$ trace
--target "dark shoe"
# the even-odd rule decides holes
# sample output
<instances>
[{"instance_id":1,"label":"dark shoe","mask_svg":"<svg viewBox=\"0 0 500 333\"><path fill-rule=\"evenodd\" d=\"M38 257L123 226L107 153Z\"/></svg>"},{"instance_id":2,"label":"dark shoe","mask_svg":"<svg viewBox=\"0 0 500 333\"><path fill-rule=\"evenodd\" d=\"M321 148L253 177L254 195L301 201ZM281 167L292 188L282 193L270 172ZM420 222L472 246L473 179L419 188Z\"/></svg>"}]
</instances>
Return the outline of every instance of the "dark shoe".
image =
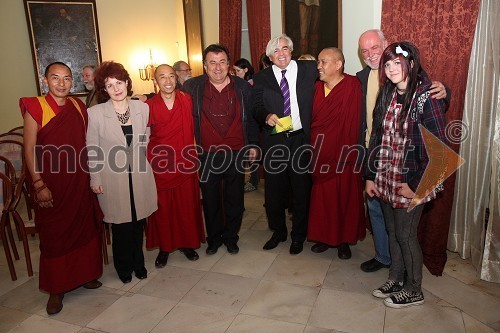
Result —
<instances>
[{"instance_id":1,"label":"dark shoe","mask_svg":"<svg viewBox=\"0 0 500 333\"><path fill-rule=\"evenodd\" d=\"M185 255L187 259L191 261L195 261L199 259L199 255L198 254L194 249L190 248L182 248L178 250Z\"/></svg>"},{"instance_id":2,"label":"dark shoe","mask_svg":"<svg viewBox=\"0 0 500 333\"><path fill-rule=\"evenodd\" d=\"M237 254L239 251L239 247L238 247L236 242L226 242L225 244L227 248L228 253L233 254Z\"/></svg>"},{"instance_id":3,"label":"dark shoe","mask_svg":"<svg viewBox=\"0 0 500 333\"><path fill-rule=\"evenodd\" d=\"M62 310L63 306L63 305L62 301L64 297L63 293L59 294L51 294L47 303L46 310L49 315L53 315L58 313Z\"/></svg>"},{"instance_id":4,"label":"dark shoe","mask_svg":"<svg viewBox=\"0 0 500 333\"><path fill-rule=\"evenodd\" d=\"M216 253L217 253L218 249L222 244L216 243L211 243L213 244L208 244L208 246L206 250L206 254L208 255L212 255Z\"/></svg>"},{"instance_id":5,"label":"dark shoe","mask_svg":"<svg viewBox=\"0 0 500 333\"><path fill-rule=\"evenodd\" d=\"M140 268L142 269L135 270L135 276L139 279L141 280L147 278L147 271L145 267Z\"/></svg>"},{"instance_id":6,"label":"dark shoe","mask_svg":"<svg viewBox=\"0 0 500 333\"><path fill-rule=\"evenodd\" d=\"M303 242L293 241L292 242L290 246L290 250L289 251L291 255L296 255L302 252L303 248Z\"/></svg>"},{"instance_id":7,"label":"dark shoe","mask_svg":"<svg viewBox=\"0 0 500 333\"><path fill-rule=\"evenodd\" d=\"M384 300L384 304L388 307L394 308L398 309L410 306L420 305L424 304L424 296L422 292L409 292L403 289L400 292L389 297Z\"/></svg>"},{"instance_id":8,"label":"dark shoe","mask_svg":"<svg viewBox=\"0 0 500 333\"><path fill-rule=\"evenodd\" d=\"M382 268L388 268L391 266L389 265L385 265L374 258L364 262L360 265L361 270L365 272L374 272L379 270Z\"/></svg>"},{"instance_id":9,"label":"dark shoe","mask_svg":"<svg viewBox=\"0 0 500 333\"><path fill-rule=\"evenodd\" d=\"M83 285L84 288L87 289L96 289L102 286L102 283L96 279L91 281Z\"/></svg>"},{"instance_id":10,"label":"dark shoe","mask_svg":"<svg viewBox=\"0 0 500 333\"><path fill-rule=\"evenodd\" d=\"M329 245L325 244L326 243L317 242L311 247L311 251L315 253L320 253L324 252L329 249Z\"/></svg>"},{"instance_id":11,"label":"dark shoe","mask_svg":"<svg viewBox=\"0 0 500 333\"><path fill-rule=\"evenodd\" d=\"M132 279L132 275L130 274L126 275L119 275L120 280L125 284L130 283Z\"/></svg>"},{"instance_id":12,"label":"dark shoe","mask_svg":"<svg viewBox=\"0 0 500 333\"><path fill-rule=\"evenodd\" d=\"M338 257L345 260L350 259L352 255L349 245L350 244L344 243L343 243L339 245L337 249L338 249Z\"/></svg>"},{"instance_id":13,"label":"dark shoe","mask_svg":"<svg viewBox=\"0 0 500 333\"><path fill-rule=\"evenodd\" d=\"M157 268L161 268L166 267L169 256L169 252L159 251L159 252L155 261L155 267Z\"/></svg>"},{"instance_id":14,"label":"dark shoe","mask_svg":"<svg viewBox=\"0 0 500 333\"><path fill-rule=\"evenodd\" d=\"M273 234L273 236L267 241L263 247L264 250L270 250L276 248L279 244L280 242L284 242L286 241L286 237L280 237Z\"/></svg>"},{"instance_id":15,"label":"dark shoe","mask_svg":"<svg viewBox=\"0 0 500 333\"><path fill-rule=\"evenodd\" d=\"M403 282L399 282L392 280L387 280L383 285L376 289L372 291L372 295L375 297L380 298L386 298L398 293L402 290L403 290Z\"/></svg>"}]
</instances>

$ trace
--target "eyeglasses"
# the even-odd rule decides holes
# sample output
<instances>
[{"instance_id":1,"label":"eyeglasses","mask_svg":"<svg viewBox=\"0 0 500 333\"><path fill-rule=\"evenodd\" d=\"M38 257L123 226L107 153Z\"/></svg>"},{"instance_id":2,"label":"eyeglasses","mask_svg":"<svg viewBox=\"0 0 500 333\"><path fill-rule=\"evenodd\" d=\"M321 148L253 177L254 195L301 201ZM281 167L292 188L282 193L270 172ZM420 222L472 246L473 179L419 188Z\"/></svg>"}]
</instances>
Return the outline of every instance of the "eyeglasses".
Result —
<instances>
[{"instance_id":1,"label":"eyeglasses","mask_svg":"<svg viewBox=\"0 0 500 333\"><path fill-rule=\"evenodd\" d=\"M187 72L192 70L193 69L190 68L181 70L180 69L178 70L176 70L176 72L180 71L181 72Z\"/></svg>"}]
</instances>

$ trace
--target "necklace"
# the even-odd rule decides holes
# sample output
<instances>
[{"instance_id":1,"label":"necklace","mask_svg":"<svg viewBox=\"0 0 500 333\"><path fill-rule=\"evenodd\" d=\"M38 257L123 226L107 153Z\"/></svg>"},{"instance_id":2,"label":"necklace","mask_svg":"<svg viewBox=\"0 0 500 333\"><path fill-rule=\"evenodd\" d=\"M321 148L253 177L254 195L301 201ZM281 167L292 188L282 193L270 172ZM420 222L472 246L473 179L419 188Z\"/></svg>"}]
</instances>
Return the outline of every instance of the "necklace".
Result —
<instances>
[{"instance_id":1,"label":"necklace","mask_svg":"<svg viewBox=\"0 0 500 333\"><path fill-rule=\"evenodd\" d=\"M130 117L130 110L128 106L127 109L125 113L123 114L121 114L115 111L116 114L118 119L122 124L126 124L128 121Z\"/></svg>"}]
</instances>

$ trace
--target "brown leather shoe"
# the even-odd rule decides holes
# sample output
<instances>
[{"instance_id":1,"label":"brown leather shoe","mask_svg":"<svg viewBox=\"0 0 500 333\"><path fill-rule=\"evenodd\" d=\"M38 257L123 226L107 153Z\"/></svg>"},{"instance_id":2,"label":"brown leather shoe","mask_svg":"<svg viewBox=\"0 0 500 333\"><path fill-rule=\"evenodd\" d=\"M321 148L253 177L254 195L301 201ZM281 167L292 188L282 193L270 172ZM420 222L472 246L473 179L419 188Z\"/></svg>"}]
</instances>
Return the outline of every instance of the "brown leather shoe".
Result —
<instances>
[{"instance_id":1,"label":"brown leather shoe","mask_svg":"<svg viewBox=\"0 0 500 333\"><path fill-rule=\"evenodd\" d=\"M87 289L96 289L102 286L102 283L96 279L91 281L83 285L84 288Z\"/></svg>"},{"instance_id":2,"label":"brown leather shoe","mask_svg":"<svg viewBox=\"0 0 500 333\"><path fill-rule=\"evenodd\" d=\"M47 303L46 310L49 315L53 315L58 313L62 310L63 306L63 305L62 301L64 297L64 293L60 293L62 294L51 294Z\"/></svg>"}]
</instances>

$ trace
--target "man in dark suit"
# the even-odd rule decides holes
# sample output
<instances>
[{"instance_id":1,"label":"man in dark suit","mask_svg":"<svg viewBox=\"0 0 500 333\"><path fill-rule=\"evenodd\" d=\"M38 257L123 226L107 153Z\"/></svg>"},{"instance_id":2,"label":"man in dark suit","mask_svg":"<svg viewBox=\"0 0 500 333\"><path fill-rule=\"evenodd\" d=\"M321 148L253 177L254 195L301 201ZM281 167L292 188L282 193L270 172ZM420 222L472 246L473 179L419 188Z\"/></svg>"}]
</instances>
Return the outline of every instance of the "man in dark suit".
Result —
<instances>
[{"instance_id":1,"label":"man in dark suit","mask_svg":"<svg viewBox=\"0 0 500 333\"><path fill-rule=\"evenodd\" d=\"M265 183L265 200L266 212L270 227L273 231L273 235L266 243L263 248L267 250L273 249L281 242L287 241L287 231L285 210L287 206L289 195L291 195L294 209L291 236L290 254L299 254L303 249L303 243L306 239L311 182L309 168L311 157L309 143L312 107L314 94L314 86L317 76L316 63L312 61L292 61L291 56L293 49L293 42L289 37L283 34L270 40L266 49L266 54L274 64L254 76L255 110L255 116L257 120L263 126L263 147L264 157L263 162L266 174ZM273 135L273 129L281 127L280 117L290 116L293 128Z\"/></svg>"}]
</instances>

